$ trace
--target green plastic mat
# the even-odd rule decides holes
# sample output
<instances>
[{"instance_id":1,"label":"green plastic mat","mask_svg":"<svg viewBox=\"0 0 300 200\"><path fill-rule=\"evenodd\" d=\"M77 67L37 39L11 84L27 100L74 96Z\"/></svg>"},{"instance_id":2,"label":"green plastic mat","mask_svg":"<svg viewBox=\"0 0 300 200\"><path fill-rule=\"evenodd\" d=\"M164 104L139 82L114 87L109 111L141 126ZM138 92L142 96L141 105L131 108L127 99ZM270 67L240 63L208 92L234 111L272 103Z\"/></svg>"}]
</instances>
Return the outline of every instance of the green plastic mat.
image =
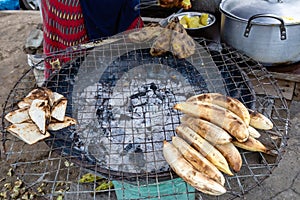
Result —
<instances>
[{"instance_id":1,"label":"green plastic mat","mask_svg":"<svg viewBox=\"0 0 300 200\"><path fill-rule=\"evenodd\" d=\"M116 194L118 200L128 199L132 200L139 199L147 199L154 200L158 199L163 200L173 200L177 199L184 200L195 200L195 189L189 185L180 178L170 180L161 182L153 184L141 185L135 185L123 182L113 181L114 186Z\"/></svg>"}]
</instances>

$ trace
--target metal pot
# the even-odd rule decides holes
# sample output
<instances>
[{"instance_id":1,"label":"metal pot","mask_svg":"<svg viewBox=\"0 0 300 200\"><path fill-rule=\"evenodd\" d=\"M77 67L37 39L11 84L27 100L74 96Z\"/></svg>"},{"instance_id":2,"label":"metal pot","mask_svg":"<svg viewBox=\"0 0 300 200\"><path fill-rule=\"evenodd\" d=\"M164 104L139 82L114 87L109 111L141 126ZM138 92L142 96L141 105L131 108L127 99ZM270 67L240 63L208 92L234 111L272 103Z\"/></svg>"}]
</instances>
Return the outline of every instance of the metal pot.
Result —
<instances>
[{"instance_id":1,"label":"metal pot","mask_svg":"<svg viewBox=\"0 0 300 200\"><path fill-rule=\"evenodd\" d=\"M300 0L278 0L274 1L268 0L249 0L245 1L235 0L223 0L220 5L221 17L221 37L222 41L243 52L247 55L267 66L273 66L281 64L288 64L300 61L300 13L298 10L300 7Z\"/></svg>"}]
</instances>

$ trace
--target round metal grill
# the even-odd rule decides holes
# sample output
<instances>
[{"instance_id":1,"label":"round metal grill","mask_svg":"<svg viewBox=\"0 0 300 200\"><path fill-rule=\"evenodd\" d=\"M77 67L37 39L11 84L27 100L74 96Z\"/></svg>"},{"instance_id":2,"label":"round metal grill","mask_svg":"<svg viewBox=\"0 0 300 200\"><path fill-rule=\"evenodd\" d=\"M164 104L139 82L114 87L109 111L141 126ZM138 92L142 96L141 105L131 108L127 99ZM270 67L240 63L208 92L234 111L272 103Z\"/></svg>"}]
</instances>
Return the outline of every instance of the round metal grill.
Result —
<instances>
[{"instance_id":1,"label":"round metal grill","mask_svg":"<svg viewBox=\"0 0 300 200\"><path fill-rule=\"evenodd\" d=\"M151 43L134 44L128 41L126 35L119 35L109 39L111 43L99 43L96 47L84 48L75 47L62 52L57 52L56 57L67 58L71 61L58 67L44 86L65 96L68 100L67 115L77 119L78 125L52 132L50 137L43 142L30 146L10 135L5 129L9 124L3 119L6 114L16 108L16 103L35 87L33 70L29 70L17 83L7 98L2 115L3 148L6 160L14 167L17 174L26 184L27 188L35 188L44 183L44 197L51 199L62 193L65 199L150 199L162 198L183 199L232 199L242 196L267 178L278 164L284 151L288 130L289 112L285 101L274 80L264 67L255 61L225 45L201 38L195 39L197 43L196 53L188 59L177 59L171 53L158 57L153 57L149 54ZM171 109L175 103L186 100L190 96L206 92L218 92L239 99L249 108L254 109L268 116L275 125L271 131L261 131L262 137L258 140L279 153L275 156L240 150L243 160L242 170L230 177L225 175L227 193L219 197L208 196L196 191L176 176L169 168L162 155L162 140L170 141L180 120L181 113ZM89 183L78 183L79 178L88 171L113 182L114 186L97 191L99 180Z\"/></svg>"}]
</instances>

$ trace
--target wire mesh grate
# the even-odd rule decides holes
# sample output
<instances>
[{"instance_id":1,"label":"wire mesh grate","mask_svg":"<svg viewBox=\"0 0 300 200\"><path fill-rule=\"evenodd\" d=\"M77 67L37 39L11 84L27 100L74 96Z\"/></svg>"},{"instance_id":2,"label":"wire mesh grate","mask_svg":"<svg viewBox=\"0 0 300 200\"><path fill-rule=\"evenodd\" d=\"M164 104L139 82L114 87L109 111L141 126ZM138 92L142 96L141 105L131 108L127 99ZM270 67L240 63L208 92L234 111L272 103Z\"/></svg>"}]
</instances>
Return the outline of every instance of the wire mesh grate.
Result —
<instances>
[{"instance_id":1,"label":"wire mesh grate","mask_svg":"<svg viewBox=\"0 0 300 200\"><path fill-rule=\"evenodd\" d=\"M41 198L54 199L60 194L64 194L64 199L129 199L155 199L159 198L186 199L232 199L240 197L266 179L278 164L284 151L289 125L289 113L287 105L273 78L259 63L227 46L201 38L197 38L197 49L195 54L188 59L177 59L171 54L153 58L149 53L150 42L139 44L129 42L125 35L119 35L113 38L113 42L86 49L76 47L63 52L57 52L56 56L70 60L53 74L44 86L62 94L68 99L67 114L78 119L78 125L59 131L52 131L50 138L31 146L27 145L6 132L5 128L9 125L4 119L4 115L16 108L16 104L34 88L36 88L33 70L29 70L16 84L7 98L3 108L2 125L3 152L5 157L28 188L44 187ZM219 197L212 197L196 191L176 176L169 168L162 155L162 140L170 141L176 127L180 122L181 114L171 109L175 103L186 100L189 96L206 92L217 92L229 95L240 100L249 108L257 110L270 118L275 125L271 131L261 131L262 136L260 140L265 144L278 152L278 156L274 156L240 150L243 160L242 170L230 177L225 175L227 193ZM90 172L113 182L114 187L107 187L96 191L101 181L95 180L90 183L78 183L79 178ZM51 60L55 57L47 57Z\"/></svg>"}]
</instances>

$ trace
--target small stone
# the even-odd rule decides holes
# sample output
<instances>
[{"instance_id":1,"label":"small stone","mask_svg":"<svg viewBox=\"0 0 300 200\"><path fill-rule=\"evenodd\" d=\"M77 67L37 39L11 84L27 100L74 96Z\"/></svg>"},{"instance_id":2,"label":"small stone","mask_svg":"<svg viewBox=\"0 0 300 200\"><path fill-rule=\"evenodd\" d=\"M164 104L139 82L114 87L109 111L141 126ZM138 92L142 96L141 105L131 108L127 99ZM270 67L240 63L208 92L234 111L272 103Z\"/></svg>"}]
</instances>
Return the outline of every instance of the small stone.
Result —
<instances>
[{"instance_id":1,"label":"small stone","mask_svg":"<svg viewBox=\"0 0 300 200\"><path fill-rule=\"evenodd\" d=\"M21 180L17 180L16 182L15 180L14 187L20 188L22 186L23 182Z\"/></svg>"},{"instance_id":2,"label":"small stone","mask_svg":"<svg viewBox=\"0 0 300 200\"><path fill-rule=\"evenodd\" d=\"M13 174L13 168L10 168L7 173L7 176L11 177Z\"/></svg>"}]
</instances>

